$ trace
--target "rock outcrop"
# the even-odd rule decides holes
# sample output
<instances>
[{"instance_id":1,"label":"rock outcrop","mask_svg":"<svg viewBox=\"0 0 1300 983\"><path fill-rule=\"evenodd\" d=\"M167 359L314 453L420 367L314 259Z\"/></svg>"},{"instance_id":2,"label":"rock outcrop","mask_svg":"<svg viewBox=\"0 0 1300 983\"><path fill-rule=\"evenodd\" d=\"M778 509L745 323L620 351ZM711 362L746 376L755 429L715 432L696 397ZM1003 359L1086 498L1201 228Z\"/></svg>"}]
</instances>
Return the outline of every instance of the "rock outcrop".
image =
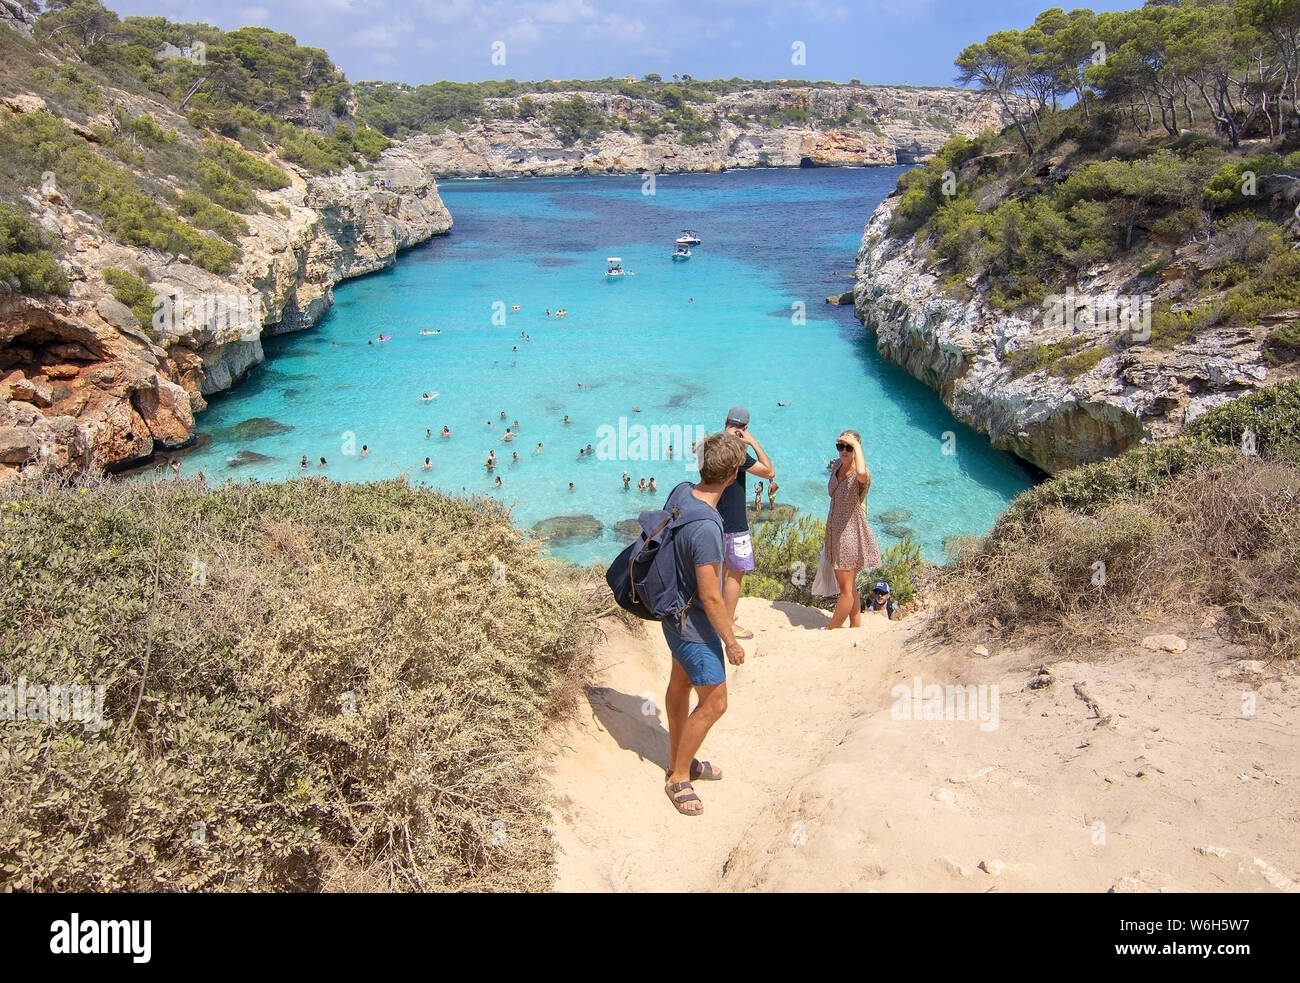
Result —
<instances>
[{"instance_id":1,"label":"rock outcrop","mask_svg":"<svg viewBox=\"0 0 1300 983\"><path fill-rule=\"evenodd\" d=\"M414 137L407 143L438 177L559 176L581 174L715 172L730 168L824 166L863 166L911 163L931 155L956 132L969 136L1006 124L1001 109L985 94L956 89L861 86L827 88L776 88L747 90L720 96L715 103L691 106L701 117L718 120L717 135L689 144L666 132L648 141L635 133L615 130L566 146L545 121L545 109L552 102L581 94L591 107L616 120L662 114L659 104L618 95L564 92L529 95L539 109L536 117L526 121L498 118L491 113L516 100L487 99L488 117L458 132L448 131ZM813 119L836 120L855 110L871 115L871 123L855 126L814 123L770 127L762 121L796 110Z\"/></svg>"},{"instance_id":2,"label":"rock outcrop","mask_svg":"<svg viewBox=\"0 0 1300 983\"><path fill-rule=\"evenodd\" d=\"M246 216L250 234L241 238L243 257L236 272L223 278L190 263L183 257L125 246L106 238L91 215L70 209L56 190L26 199L39 223L68 243L63 265L71 284L68 298L33 298L0 293L0 483L15 479L23 466L38 463L57 473L119 469L147 459L156 451L181 447L194 439L194 415L206 407L206 396L228 389L263 359L262 336L309 328L330 308L335 283L392 265L398 252L448 230L453 224L424 161L400 144L385 152L365 181L350 169L332 177L305 178L279 161L293 181L289 188L260 194L272 213ZM155 317L145 328L133 312L114 299L101 273L108 266L136 272L155 293ZM32 97L23 111L42 111L41 101ZM155 105L152 111L164 117L167 108Z\"/></svg>"},{"instance_id":3,"label":"rock outcrop","mask_svg":"<svg viewBox=\"0 0 1300 983\"><path fill-rule=\"evenodd\" d=\"M994 446L1011 452L1049 473L1122 453L1138 443L1175 436L1192 418L1275 379L1261 348L1267 328L1213 327L1168 350L1122 337L1127 327L1103 324L1083 327L1047 323L1042 313L1014 316L992 309L974 283L966 283L971 300L960 300L944 290L916 238L890 238L885 233L898 198L890 197L878 208L867 225L858 256L855 310L862 323L875 332L878 353L932 388L959 420L989 437ZM1097 350L1094 364L1073 378L1042 368L1019 375L1013 367L1015 353L1070 338L1073 351ZM1103 267L1081 282L1079 295L1112 296L1134 271ZM1174 282L1168 280L1152 300L1176 296Z\"/></svg>"}]
</instances>

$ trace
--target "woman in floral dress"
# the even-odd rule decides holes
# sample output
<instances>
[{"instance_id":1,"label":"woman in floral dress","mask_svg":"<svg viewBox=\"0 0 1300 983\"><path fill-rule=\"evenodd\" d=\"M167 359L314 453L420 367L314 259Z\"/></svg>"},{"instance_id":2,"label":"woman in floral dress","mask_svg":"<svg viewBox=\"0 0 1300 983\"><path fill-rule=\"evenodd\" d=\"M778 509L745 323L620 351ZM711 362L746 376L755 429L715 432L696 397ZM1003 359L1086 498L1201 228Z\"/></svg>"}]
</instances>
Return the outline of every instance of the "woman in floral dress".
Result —
<instances>
[{"instance_id":1,"label":"woman in floral dress","mask_svg":"<svg viewBox=\"0 0 1300 983\"><path fill-rule=\"evenodd\" d=\"M855 582L858 572L880 566L881 560L879 546L867 523L865 501L872 480L866 465L860 434L848 429L836 441L837 459L830 462L828 487L831 503L826 526L826 557L833 570L839 593L829 629L841 628L847 623L853 628L861 625L861 598Z\"/></svg>"}]
</instances>

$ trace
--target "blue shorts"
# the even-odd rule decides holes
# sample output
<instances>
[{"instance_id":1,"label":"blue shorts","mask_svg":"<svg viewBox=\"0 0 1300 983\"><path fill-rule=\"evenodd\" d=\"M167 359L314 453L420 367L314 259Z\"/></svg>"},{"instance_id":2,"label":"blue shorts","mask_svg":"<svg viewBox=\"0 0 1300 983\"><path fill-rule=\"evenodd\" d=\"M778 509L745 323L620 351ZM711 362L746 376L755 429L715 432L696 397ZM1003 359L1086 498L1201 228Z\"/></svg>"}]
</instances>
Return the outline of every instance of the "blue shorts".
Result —
<instances>
[{"instance_id":1,"label":"blue shorts","mask_svg":"<svg viewBox=\"0 0 1300 983\"><path fill-rule=\"evenodd\" d=\"M665 627L664 635L675 661L681 665L692 685L699 686L708 686L720 684L726 681L724 650L720 639L716 638L711 642L685 641Z\"/></svg>"}]
</instances>

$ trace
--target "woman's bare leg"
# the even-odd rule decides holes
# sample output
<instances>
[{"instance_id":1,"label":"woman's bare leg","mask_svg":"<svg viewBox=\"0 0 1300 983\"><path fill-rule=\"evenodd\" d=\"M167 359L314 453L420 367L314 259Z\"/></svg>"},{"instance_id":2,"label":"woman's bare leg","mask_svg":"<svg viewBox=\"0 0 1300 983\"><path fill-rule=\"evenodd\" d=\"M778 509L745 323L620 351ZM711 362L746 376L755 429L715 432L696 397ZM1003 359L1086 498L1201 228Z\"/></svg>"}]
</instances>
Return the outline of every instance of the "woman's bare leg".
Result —
<instances>
[{"instance_id":1,"label":"woman's bare leg","mask_svg":"<svg viewBox=\"0 0 1300 983\"><path fill-rule=\"evenodd\" d=\"M828 629L836 629L844 627L847 622L856 615L860 624L860 614L858 610L860 603L854 584L856 571L835 570L834 573L840 592Z\"/></svg>"}]
</instances>

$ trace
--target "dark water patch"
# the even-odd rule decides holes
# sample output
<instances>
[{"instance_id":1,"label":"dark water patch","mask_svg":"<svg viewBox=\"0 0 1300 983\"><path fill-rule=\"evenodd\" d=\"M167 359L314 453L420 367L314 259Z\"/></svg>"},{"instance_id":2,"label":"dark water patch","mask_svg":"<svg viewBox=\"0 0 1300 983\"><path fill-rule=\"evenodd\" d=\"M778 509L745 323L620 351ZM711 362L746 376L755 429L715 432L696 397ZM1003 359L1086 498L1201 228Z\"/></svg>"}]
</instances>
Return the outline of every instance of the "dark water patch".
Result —
<instances>
[{"instance_id":1,"label":"dark water patch","mask_svg":"<svg viewBox=\"0 0 1300 983\"><path fill-rule=\"evenodd\" d=\"M616 526L616 532L619 539L628 543L636 541L642 535L642 528L638 519L626 519L618 522Z\"/></svg>"},{"instance_id":2,"label":"dark water patch","mask_svg":"<svg viewBox=\"0 0 1300 983\"><path fill-rule=\"evenodd\" d=\"M254 417L242 421L222 430L223 439L228 439L242 441L249 441L281 435L293 431L294 427L268 417Z\"/></svg>"},{"instance_id":3,"label":"dark water patch","mask_svg":"<svg viewBox=\"0 0 1300 983\"><path fill-rule=\"evenodd\" d=\"M580 260L574 257L554 256L542 256L534 258L533 262L539 267L548 268L559 268L578 264Z\"/></svg>"},{"instance_id":4,"label":"dark water patch","mask_svg":"<svg viewBox=\"0 0 1300 983\"><path fill-rule=\"evenodd\" d=\"M901 508L894 508L878 513L877 517L882 523L893 524L901 524L913 518L914 514L912 510Z\"/></svg>"},{"instance_id":5,"label":"dark water patch","mask_svg":"<svg viewBox=\"0 0 1300 983\"><path fill-rule=\"evenodd\" d=\"M301 392L299 389L289 388L282 390L282 396L287 399L292 399L299 396Z\"/></svg>"},{"instance_id":6,"label":"dark water patch","mask_svg":"<svg viewBox=\"0 0 1300 983\"><path fill-rule=\"evenodd\" d=\"M538 522L532 528L539 537L559 543L577 543L599 538L604 528L599 520L589 514L551 516Z\"/></svg>"},{"instance_id":7,"label":"dark water patch","mask_svg":"<svg viewBox=\"0 0 1300 983\"><path fill-rule=\"evenodd\" d=\"M915 530L907 526L894 523L888 523L883 526L884 533L893 538L901 540L915 537Z\"/></svg>"},{"instance_id":8,"label":"dark water patch","mask_svg":"<svg viewBox=\"0 0 1300 983\"><path fill-rule=\"evenodd\" d=\"M269 462L275 460L275 458L244 449L233 456L226 459L227 466L231 468L235 468L251 464L255 464Z\"/></svg>"}]
</instances>

